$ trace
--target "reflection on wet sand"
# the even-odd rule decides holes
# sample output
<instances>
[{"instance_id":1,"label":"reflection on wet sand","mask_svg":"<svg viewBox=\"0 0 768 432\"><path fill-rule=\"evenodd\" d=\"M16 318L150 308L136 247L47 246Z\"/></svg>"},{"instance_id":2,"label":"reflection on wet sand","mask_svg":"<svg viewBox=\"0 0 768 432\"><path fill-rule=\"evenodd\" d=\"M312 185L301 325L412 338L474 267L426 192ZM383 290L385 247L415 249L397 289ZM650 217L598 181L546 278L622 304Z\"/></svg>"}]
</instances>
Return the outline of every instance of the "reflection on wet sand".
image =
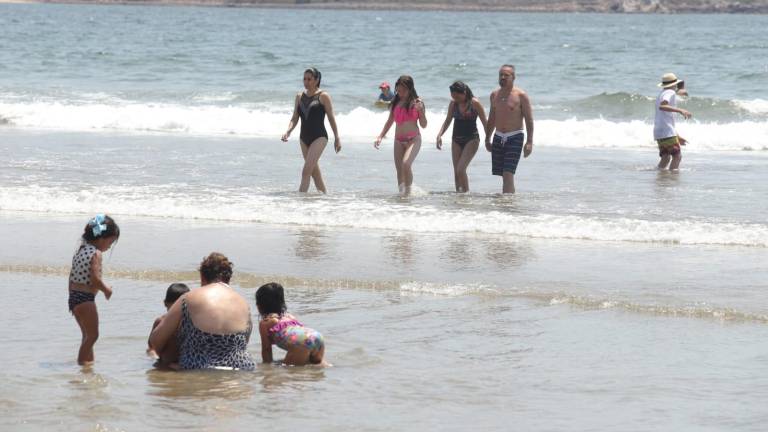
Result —
<instances>
[{"instance_id":1,"label":"reflection on wet sand","mask_svg":"<svg viewBox=\"0 0 768 432\"><path fill-rule=\"evenodd\" d=\"M464 268L469 267L474 259L474 255L473 246L464 238L453 238L448 241L446 246L441 254L441 258L446 261L450 262L460 268Z\"/></svg>"},{"instance_id":2,"label":"reflection on wet sand","mask_svg":"<svg viewBox=\"0 0 768 432\"><path fill-rule=\"evenodd\" d=\"M396 263L404 265L410 268L415 264L415 247L416 241L414 236L409 233L404 234L394 235L383 237L387 251L388 249L390 259Z\"/></svg>"},{"instance_id":3,"label":"reflection on wet sand","mask_svg":"<svg viewBox=\"0 0 768 432\"><path fill-rule=\"evenodd\" d=\"M325 374L326 368L318 366L306 366L300 367L286 366L278 364L262 364L257 368L257 373L262 372L260 383L265 391L271 392L288 389L298 391L305 390L314 387L306 385L310 383L315 383L325 379Z\"/></svg>"},{"instance_id":4,"label":"reflection on wet sand","mask_svg":"<svg viewBox=\"0 0 768 432\"><path fill-rule=\"evenodd\" d=\"M172 398L207 399L220 399L235 400L253 397L254 392L253 385L254 373L241 371L208 370L179 372L154 370L147 371L146 376L150 385L147 392L151 395Z\"/></svg>"},{"instance_id":5,"label":"reflection on wet sand","mask_svg":"<svg viewBox=\"0 0 768 432\"><path fill-rule=\"evenodd\" d=\"M484 242L485 255L488 260L494 263L499 267L503 268L520 266L525 262L533 258L534 253L530 246L519 242L502 241L490 241Z\"/></svg>"},{"instance_id":6,"label":"reflection on wet sand","mask_svg":"<svg viewBox=\"0 0 768 432\"><path fill-rule=\"evenodd\" d=\"M276 364L259 364L256 370L252 372L244 371L223 371L213 370L180 372L153 370L147 371L146 376L149 383L148 394L154 396L160 396L167 399L169 406L178 408L178 400L208 400L223 399L233 401L253 398L257 392L257 385L261 384L264 390L269 392L285 389L300 391L309 387L308 383L316 383L324 379L326 368L318 366L295 367Z\"/></svg>"},{"instance_id":7,"label":"reflection on wet sand","mask_svg":"<svg viewBox=\"0 0 768 432\"><path fill-rule=\"evenodd\" d=\"M83 421L87 424L94 424L105 418L115 419L129 416L130 408L123 406L115 406L111 397L111 385L116 385L105 376L95 372L92 363L87 365L79 366L80 370L78 374L68 376L68 388L71 396L65 398L66 402L57 410L69 412L75 417Z\"/></svg>"},{"instance_id":8,"label":"reflection on wet sand","mask_svg":"<svg viewBox=\"0 0 768 432\"><path fill-rule=\"evenodd\" d=\"M656 187L661 191L663 190L667 190L667 188L680 186L681 178L679 170L670 171L668 170L657 170L657 174L655 180Z\"/></svg>"},{"instance_id":9,"label":"reflection on wet sand","mask_svg":"<svg viewBox=\"0 0 768 432\"><path fill-rule=\"evenodd\" d=\"M297 237L297 241L294 250L295 255L300 258L306 260L314 260L325 257L328 253L326 242L327 237L321 230L307 229L298 230Z\"/></svg>"}]
</instances>

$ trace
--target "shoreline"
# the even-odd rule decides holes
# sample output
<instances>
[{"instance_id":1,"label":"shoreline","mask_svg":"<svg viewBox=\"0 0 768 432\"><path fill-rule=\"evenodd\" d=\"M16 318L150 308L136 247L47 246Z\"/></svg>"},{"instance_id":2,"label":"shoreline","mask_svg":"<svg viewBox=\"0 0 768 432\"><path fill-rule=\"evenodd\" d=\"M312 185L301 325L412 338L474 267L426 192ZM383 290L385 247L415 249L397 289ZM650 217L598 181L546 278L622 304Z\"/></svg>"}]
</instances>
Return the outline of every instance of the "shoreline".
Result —
<instances>
[{"instance_id":1,"label":"shoreline","mask_svg":"<svg viewBox=\"0 0 768 432\"><path fill-rule=\"evenodd\" d=\"M736 1L714 0L705 0L695 3L666 0L647 1L625 0L565 1L550 3L532 0L517 1L513 4L500 0L477 0L477 2L458 4L445 1L420 0L422 2L390 1L371 2L355 1L331 1L313 2L309 0L100 0L93 1L78 0L0 0L0 4L39 4L44 3L63 4L114 5L181 6L216 7L235 7L285 9L338 10L425 11L496 12L543 13L575 13L676 14L680 13L727 14L768 14L768 0L746 4Z\"/></svg>"}]
</instances>

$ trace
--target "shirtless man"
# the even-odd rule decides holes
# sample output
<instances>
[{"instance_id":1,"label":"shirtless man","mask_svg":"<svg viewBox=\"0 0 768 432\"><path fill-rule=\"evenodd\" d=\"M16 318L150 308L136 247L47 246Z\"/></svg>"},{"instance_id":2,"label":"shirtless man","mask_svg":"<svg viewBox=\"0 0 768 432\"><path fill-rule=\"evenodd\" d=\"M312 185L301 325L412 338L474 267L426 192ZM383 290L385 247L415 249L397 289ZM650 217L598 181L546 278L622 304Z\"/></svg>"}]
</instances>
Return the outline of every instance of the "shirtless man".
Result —
<instances>
[{"instance_id":1,"label":"shirtless man","mask_svg":"<svg viewBox=\"0 0 768 432\"><path fill-rule=\"evenodd\" d=\"M515 193L514 176L520 157L521 151L526 158L531 154L533 143L533 121L531 105L528 95L522 89L514 87L515 71L515 66L504 64L499 71L499 82L500 88L493 91L490 96L491 107L487 125L485 143L486 149L492 153L492 174L503 176L503 193ZM523 120L525 124L525 135L523 131ZM523 147L524 134L527 139Z\"/></svg>"}]
</instances>

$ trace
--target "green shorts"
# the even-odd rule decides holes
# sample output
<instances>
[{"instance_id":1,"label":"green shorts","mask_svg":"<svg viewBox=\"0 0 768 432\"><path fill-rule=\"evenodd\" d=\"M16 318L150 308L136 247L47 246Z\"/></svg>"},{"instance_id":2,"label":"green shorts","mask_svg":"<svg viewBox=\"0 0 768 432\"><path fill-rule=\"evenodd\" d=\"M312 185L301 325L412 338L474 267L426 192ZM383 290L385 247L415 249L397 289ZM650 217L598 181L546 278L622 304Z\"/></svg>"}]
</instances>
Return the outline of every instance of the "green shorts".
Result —
<instances>
[{"instance_id":1,"label":"green shorts","mask_svg":"<svg viewBox=\"0 0 768 432\"><path fill-rule=\"evenodd\" d=\"M679 136L673 136L671 137L665 138L657 140L659 151L659 156L662 157L666 155L670 155L673 156L679 154L681 150L680 145Z\"/></svg>"}]
</instances>

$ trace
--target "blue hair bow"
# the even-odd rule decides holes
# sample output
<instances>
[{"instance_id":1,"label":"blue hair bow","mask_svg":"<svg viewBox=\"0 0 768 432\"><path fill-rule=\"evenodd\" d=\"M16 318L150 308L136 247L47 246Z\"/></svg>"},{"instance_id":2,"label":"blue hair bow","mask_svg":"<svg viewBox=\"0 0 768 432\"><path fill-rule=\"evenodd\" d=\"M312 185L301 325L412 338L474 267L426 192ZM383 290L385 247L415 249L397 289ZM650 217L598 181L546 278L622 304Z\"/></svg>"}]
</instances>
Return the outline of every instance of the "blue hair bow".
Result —
<instances>
[{"instance_id":1,"label":"blue hair bow","mask_svg":"<svg viewBox=\"0 0 768 432\"><path fill-rule=\"evenodd\" d=\"M107 228L106 222L106 218L104 214L97 214L94 218L89 221L89 224L92 228L92 232L95 237L99 237Z\"/></svg>"}]
</instances>

